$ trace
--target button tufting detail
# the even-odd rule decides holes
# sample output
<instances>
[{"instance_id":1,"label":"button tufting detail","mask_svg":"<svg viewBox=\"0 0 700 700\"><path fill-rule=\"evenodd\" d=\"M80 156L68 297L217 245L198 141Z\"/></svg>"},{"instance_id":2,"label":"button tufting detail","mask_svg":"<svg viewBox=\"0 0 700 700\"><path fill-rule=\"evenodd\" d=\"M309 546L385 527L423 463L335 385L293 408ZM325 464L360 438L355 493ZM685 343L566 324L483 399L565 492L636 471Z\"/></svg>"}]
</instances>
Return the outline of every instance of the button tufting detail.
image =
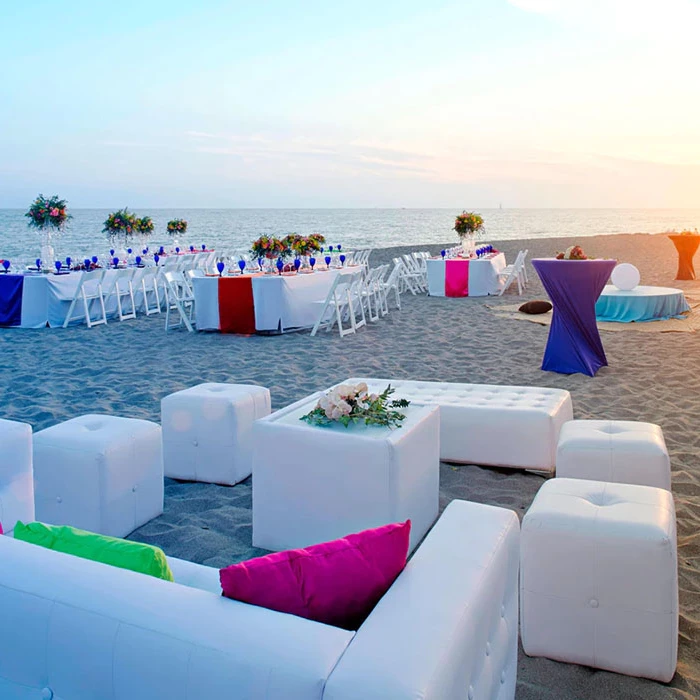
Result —
<instances>
[{"instance_id":1,"label":"button tufting detail","mask_svg":"<svg viewBox=\"0 0 700 700\"><path fill-rule=\"evenodd\" d=\"M592 598L589 602L590 607L594 608L598 608L599 604L598 600L594 598Z\"/></svg>"}]
</instances>

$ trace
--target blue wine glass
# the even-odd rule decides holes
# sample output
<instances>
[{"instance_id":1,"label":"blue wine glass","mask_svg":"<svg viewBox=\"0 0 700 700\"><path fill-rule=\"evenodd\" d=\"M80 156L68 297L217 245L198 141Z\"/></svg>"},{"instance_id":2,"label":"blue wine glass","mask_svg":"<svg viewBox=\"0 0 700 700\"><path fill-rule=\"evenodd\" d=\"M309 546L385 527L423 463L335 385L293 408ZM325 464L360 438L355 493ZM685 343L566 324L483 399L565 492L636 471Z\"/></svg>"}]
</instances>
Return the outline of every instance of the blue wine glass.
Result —
<instances>
[{"instance_id":1,"label":"blue wine glass","mask_svg":"<svg viewBox=\"0 0 700 700\"><path fill-rule=\"evenodd\" d=\"M331 257L329 256L325 256L325 261L327 266L329 267L331 262Z\"/></svg>"},{"instance_id":2,"label":"blue wine glass","mask_svg":"<svg viewBox=\"0 0 700 700\"><path fill-rule=\"evenodd\" d=\"M293 263L294 265L295 271L296 269L297 273L301 265L301 261L299 258L295 258Z\"/></svg>"},{"instance_id":3,"label":"blue wine glass","mask_svg":"<svg viewBox=\"0 0 700 700\"><path fill-rule=\"evenodd\" d=\"M66 265L68 269L70 269L72 261L72 257L68 256L66 258Z\"/></svg>"},{"instance_id":4,"label":"blue wine glass","mask_svg":"<svg viewBox=\"0 0 700 700\"><path fill-rule=\"evenodd\" d=\"M315 257L310 257L309 262L311 269L313 270L316 263L316 261Z\"/></svg>"},{"instance_id":5,"label":"blue wine glass","mask_svg":"<svg viewBox=\"0 0 700 700\"><path fill-rule=\"evenodd\" d=\"M38 271L39 270L41 269L41 259L39 258L38 257L35 261L35 263Z\"/></svg>"},{"instance_id":6,"label":"blue wine glass","mask_svg":"<svg viewBox=\"0 0 700 700\"><path fill-rule=\"evenodd\" d=\"M115 256L112 260L112 262L114 266L115 269L118 268L119 260L119 258Z\"/></svg>"},{"instance_id":7,"label":"blue wine glass","mask_svg":"<svg viewBox=\"0 0 700 700\"><path fill-rule=\"evenodd\" d=\"M333 252L334 246L333 248L332 244L330 247L329 245L329 250L332 255Z\"/></svg>"},{"instance_id":8,"label":"blue wine glass","mask_svg":"<svg viewBox=\"0 0 700 700\"><path fill-rule=\"evenodd\" d=\"M143 250L142 248L142 255L146 256L148 252L148 248L144 248Z\"/></svg>"},{"instance_id":9,"label":"blue wine glass","mask_svg":"<svg viewBox=\"0 0 700 700\"><path fill-rule=\"evenodd\" d=\"M6 260L3 260L2 264L6 274L10 267L10 261L5 259Z\"/></svg>"},{"instance_id":10,"label":"blue wine glass","mask_svg":"<svg viewBox=\"0 0 700 700\"><path fill-rule=\"evenodd\" d=\"M138 268L139 266L140 268L142 260L141 256L136 256L135 261L135 262Z\"/></svg>"},{"instance_id":11,"label":"blue wine glass","mask_svg":"<svg viewBox=\"0 0 700 700\"><path fill-rule=\"evenodd\" d=\"M114 249L110 249L110 256L113 257L115 253L115 250Z\"/></svg>"},{"instance_id":12,"label":"blue wine glass","mask_svg":"<svg viewBox=\"0 0 700 700\"><path fill-rule=\"evenodd\" d=\"M91 259L93 264L97 265L99 259L98 256L92 256L92 258Z\"/></svg>"},{"instance_id":13,"label":"blue wine glass","mask_svg":"<svg viewBox=\"0 0 700 700\"><path fill-rule=\"evenodd\" d=\"M57 273L61 273L60 272L62 266L62 262L60 260L56 260L55 262L55 266Z\"/></svg>"},{"instance_id":14,"label":"blue wine glass","mask_svg":"<svg viewBox=\"0 0 700 700\"><path fill-rule=\"evenodd\" d=\"M202 244L201 249L202 247L202 251L206 251L207 247L206 249L206 244Z\"/></svg>"},{"instance_id":15,"label":"blue wine glass","mask_svg":"<svg viewBox=\"0 0 700 700\"><path fill-rule=\"evenodd\" d=\"M264 265L264 259L263 257L259 257L258 260L259 267L261 272L263 271Z\"/></svg>"},{"instance_id":16,"label":"blue wine glass","mask_svg":"<svg viewBox=\"0 0 700 700\"><path fill-rule=\"evenodd\" d=\"M445 251L444 249L440 251L441 256L444 261L446 254L446 249Z\"/></svg>"},{"instance_id":17,"label":"blue wine glass","mask_svg":"<svg viewBox=\"0 0 700 700\"><path fill-rule=\"evenodd\" d=\"M91 262L90 259L86 258L83 262L85 271L89 271L90 270L90 266Z\"/></svg>"},{"instance_id":18,"label":"blue wine glass","mask_svg":"<svg viewBox=\"0 0 700 700\"><path fill-rule=\"evenodd\" d=\"M339 244L336 246L338 251L340 251L342 246Z\"/></svg>"},{"instance_id":19,"label":"blue wine glass","mask_svg":"<svg viewBox=\"0 0 700 700\"><path fill-rule=\"evenodd\" d=\"M194 253L194 245L190 245L190 247L189 248L191 253Z\"/></svg>"},{"instance_id":20,"label":"blue wine glass","mask_svg":"<svg viewBox=\"0 0 700 700\"><path fill-rule=\"evenodd\" d=\"M154 259L154 262L156 266L158 265L160 258L160 257L157 253L153 255Z\"/></svg>"},{"instance_id":21,"label":"blue wine glass","mask_svg":"<svg viewBox=\"0 0 700 700\"><path fill-rule=\"evenodd\" d=\"M131 255L132 253L132 248L128 248L127 251L128 255Z\"/></svg>"},{"instance_id":22,"label":"blue wine glass","mask_svg":"<svg viewBox=\"0 0 700 700\"><path fill-rule=\"evenodd\" d=\"M278 270L278 273L281 275L284 265L282 258L278 258L277 261L276 266Z\"/></svg>"},{"instance_id":23,"label":"blue wine glass","mask_svg":"<svg viewBox=\"0 0 700 700\"><path fill-rule=\"evenodd\" d=\"M180 247L176 247L175 250L177 255L178 254L180 253Z\"/></svg>"},{"instance_id":24,"label":"blue wine glass","mask_svg":"<svg viewBox=\"0 0 700 700\"><path fill-rule=\"evenodd\" d=\"M159 250L159 254L162 256L165 253L164 246L160 246Z\"/></svg>"},{"instance_id":25,"label":"blue wine glass","mask_svg":"<svg viewBox=\"0 0 700 700\"><path fill-rule=\"evenodd\" d=\"M218 261L216 265L216 267L218 271L220 276L222 276L225 265L223 261Z\"/></svg>"},{"instance_id":26,"label":"blue wine glass","mask_svg":"<svg viewBox=\"0 0 700 700\"><path fill-rule=\"evenodd\" d=\"M245 270L246 265L246 261L244 259L240 259L238 262L238 265L241 272L241 274L243 274Z\"/></svg>"},{"instance_id":27,"label":"blue wine glass","mask_svg":"<svg viewBox=\"0 0 700 700\"><path fill-rule=\"evenodd\" d=\"M321 247L320 250L321 253L325 252L324 251L324 247Z\"/></svg>"},{"instance_id":28,"label":"blue wine glass","mask_svg":"<svg viewBox=\"0 0 700 700\"><path fill-rule=\"evenodd\" d=\"M340 263L341 261L341 266L344 266L344 264L346 260L346 256L343 254L342 253L339 257Z\"/></svg>"}]
</instances>

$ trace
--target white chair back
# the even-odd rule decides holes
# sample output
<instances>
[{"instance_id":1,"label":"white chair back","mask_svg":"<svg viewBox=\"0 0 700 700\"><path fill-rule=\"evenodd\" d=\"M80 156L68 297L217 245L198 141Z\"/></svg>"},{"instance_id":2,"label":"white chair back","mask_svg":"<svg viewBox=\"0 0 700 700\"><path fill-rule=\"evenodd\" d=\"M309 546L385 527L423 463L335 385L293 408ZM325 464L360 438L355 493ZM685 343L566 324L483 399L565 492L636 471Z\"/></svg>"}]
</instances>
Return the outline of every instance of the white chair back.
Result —
<instances>
[{"instance_id":1,"label":"white chair back","mask_svg":"<svg viewBox=\"0 0 700 700\"><path fill-rule=\"evenodd\" d=\"M169 271L164 274L168 297L168 302L166 305L166 318L165 325L166 331L172 328L177 328L184 324L189 332L193 332L194 296L191 288L182 272L175 272ZM173 308L177 310L179 317L177 323L171 325L170 320L170 315Z\"/></svg>"},{"instance_id":2,"label":"white chair back","mask_svg":"<svg viewBox=\"0 0 700 700\"><path fill-rule=\"evenodd\" d=\"M64 321L63 328L67 327L71 321L82 317L89 329L96 325L106 324L107 320L102 287L105 272L101 269L71 274L80 274L79 280ZM95 320L91 316L90 310L93 301L99 301L99 315ZM83 313L74 317L75 307L82 299Z\"/></svg>"}]
</instances>

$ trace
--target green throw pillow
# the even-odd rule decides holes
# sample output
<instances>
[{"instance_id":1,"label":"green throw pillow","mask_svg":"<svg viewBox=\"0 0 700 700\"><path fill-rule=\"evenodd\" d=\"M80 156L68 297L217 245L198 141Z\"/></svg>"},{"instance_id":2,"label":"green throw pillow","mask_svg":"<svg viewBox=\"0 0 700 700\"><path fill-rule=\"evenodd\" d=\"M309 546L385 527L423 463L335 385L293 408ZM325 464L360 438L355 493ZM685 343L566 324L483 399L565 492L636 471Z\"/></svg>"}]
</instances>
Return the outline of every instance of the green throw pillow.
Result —
<instances>
[{"instance_id":1,"label":"green throw pillow","mask_svg":"<svg viewBox=\"0 0 700 700\"><path fill-rule=\"evenodd\" d=\"M25 524L18 520L14 530L14 538L57 551L121 568L153 576L164 580L173 581L173 576L163 551L153 546L88 532L68 526L54 526L36 522Z\"/></svg>"}]
</instances>

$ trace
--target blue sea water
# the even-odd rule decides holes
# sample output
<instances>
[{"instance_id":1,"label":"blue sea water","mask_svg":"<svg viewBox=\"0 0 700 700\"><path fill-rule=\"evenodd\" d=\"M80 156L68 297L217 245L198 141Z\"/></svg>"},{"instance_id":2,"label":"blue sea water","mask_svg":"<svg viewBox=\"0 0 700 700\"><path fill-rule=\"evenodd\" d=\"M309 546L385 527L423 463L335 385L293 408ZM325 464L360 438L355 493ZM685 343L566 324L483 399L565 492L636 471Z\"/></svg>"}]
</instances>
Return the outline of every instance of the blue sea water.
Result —
<instances>
[{"instance_id":1,"label":"blue sea water","mask_svg":"<svg viewBox=\"0 0 700 700\"><path fill-rule=\"evenodd\" d=\"M152 244L173 244L165 231L166 222L176 217L189 221L188 232L177 241L180 246L205 244L227 254L244 254L252 240L263 234L279 235L294 232L304 235L317 231L325 234L328 244L342 243L348 250L357 247L380 248L401 245L441 244L456 239L452 227L457 210L451 209L143 209L135 212L138 216L149 215L154 219L156 229L151 238ZM700 227L700 209L494 209L480 210L485 222L484 240L496 240L561 237L581 237L603 234L636 233L657 233L669 230ZM110 247L101 227L110 211L103 209L72 209L68 226L55 244L57 255L78 258L87 255L104 255ZM22 209L0 209L0 257L30 262L39 254L40 235L28 227Z\"/></svg>"}]
</instances>

